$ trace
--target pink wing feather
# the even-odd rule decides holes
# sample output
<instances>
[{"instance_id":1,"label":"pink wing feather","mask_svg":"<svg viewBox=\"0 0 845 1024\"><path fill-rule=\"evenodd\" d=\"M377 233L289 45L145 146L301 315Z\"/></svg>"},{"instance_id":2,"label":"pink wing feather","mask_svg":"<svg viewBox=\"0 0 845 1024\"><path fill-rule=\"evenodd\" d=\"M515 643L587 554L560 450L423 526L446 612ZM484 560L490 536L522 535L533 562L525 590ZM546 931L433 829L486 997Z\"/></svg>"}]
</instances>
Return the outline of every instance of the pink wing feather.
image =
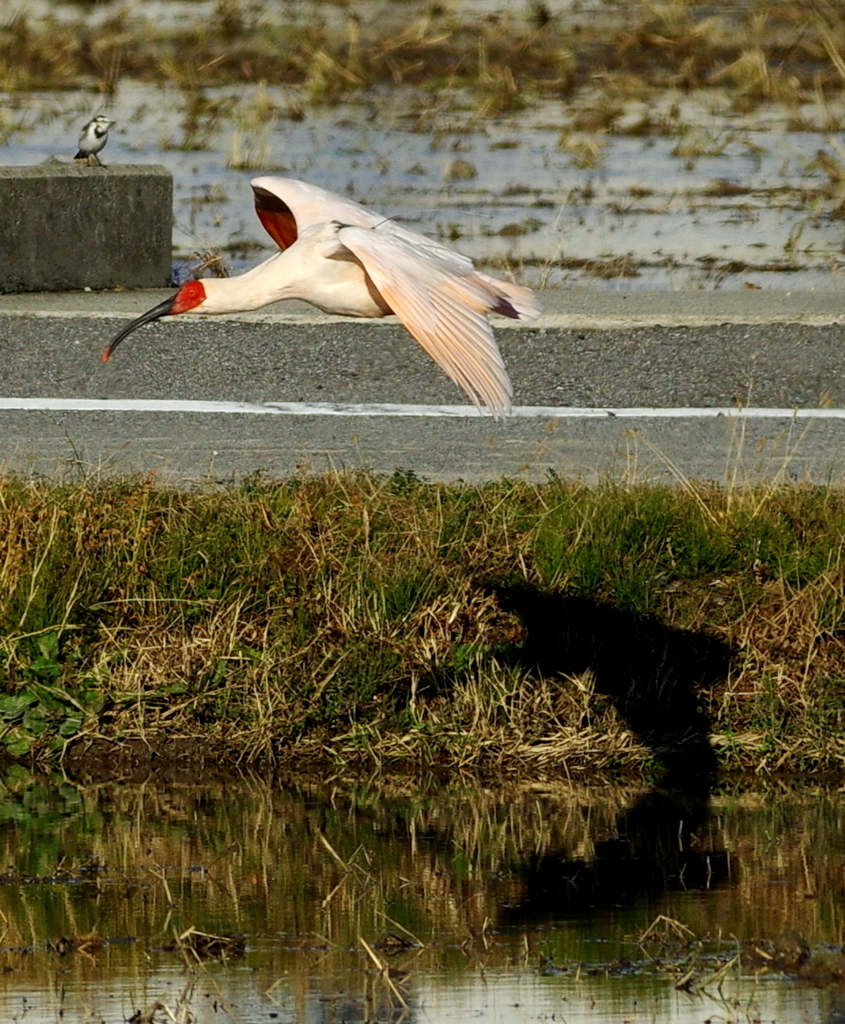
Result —
<instances>
[{"instance_id":1,"label":"pink wing feather","mask_svg":"<svg viewBox=\"0 0 845 1024\"><path fill-rule=\"evenodd\" d=\"M395 230L344 227L338 233L338 238L359 260L381 294L412 335L453 380L464 389L476 406L486 405L497 416L508 415L511 406L512 387L486 314L498 309L503 297L490 287L490 280L474 271L470 261L437 244L418 245L413 234L391 225Z\"/></svg>"}]
</instances>

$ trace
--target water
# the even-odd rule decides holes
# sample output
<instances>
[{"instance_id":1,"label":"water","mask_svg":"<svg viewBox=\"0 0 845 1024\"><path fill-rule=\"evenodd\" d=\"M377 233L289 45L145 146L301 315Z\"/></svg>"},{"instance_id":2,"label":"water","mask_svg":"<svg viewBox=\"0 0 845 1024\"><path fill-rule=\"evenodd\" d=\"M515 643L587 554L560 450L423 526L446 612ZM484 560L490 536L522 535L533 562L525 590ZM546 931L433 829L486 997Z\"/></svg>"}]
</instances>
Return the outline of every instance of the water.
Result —
<instances>
[{"instance_id":1,"label":"water","mask_svg":"<svg viewBox=\"0 0 845 1024\"><path fill-rule=\"evenodd\" d=\"M163 163L175 176L175 275L185 278L213 252L235 273L270 253L270 244L253 212L248 179L262 172L302 178L365 201L414 228L445 240L481 263L506 269L533 285L581 285L619 289L764 288L839 289L843 248L841 181L829 179L816 158L820 150L845 169L845 153L823 126L844 113L833 103L822 113L809 104L796 111L767 106L740 114L715 90L693 96L666 90L648 104L630 100L612 132L575 130L570 126L592 99L580 95L576 104L544 101L516 114L484 115L472 97L455 93L439 98L411 89L382 90L332 108L313 108L296 88L243 86L185 92L170 86L123 82L105 109L117 123L101 156L105 163ZM80 125L101 105L95 95L79 92L1 95L0 133L3 162L22 165L72 158Z\"/></svg>"},{"instance_id":2,"label":"water","mask_svg":"<svg viewBox=\"0 0 845 1024\"><path fill-rule=\"evenodd\" d=\"M36 779L20 770L5 779L2 804L0 903L0 1016L3 1020L113 1022L132 1020L261 1021L501 1021L836 1021L845 1016L842 970L845 799L841 793L813 790L706 795L687 791L594 788L554 782L480 786L458 780L387 786L310 782L274 786L258 780L105 784L75 785L61 779ZM191 928L209 935L241 937L224 960L208 960L173 942ZM783 957L780 969L761 973L754 968L767 957ZM810 947L798 980L796 951Z\"/></svg>"}]
</instances>

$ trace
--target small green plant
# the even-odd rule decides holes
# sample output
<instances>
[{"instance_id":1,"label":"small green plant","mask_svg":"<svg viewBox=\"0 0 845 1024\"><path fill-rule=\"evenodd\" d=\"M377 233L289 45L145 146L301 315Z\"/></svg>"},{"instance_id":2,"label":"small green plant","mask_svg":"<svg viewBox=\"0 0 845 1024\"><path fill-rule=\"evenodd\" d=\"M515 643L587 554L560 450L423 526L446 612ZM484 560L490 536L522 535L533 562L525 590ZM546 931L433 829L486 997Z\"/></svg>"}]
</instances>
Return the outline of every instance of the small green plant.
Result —
<instances>
[{"instance_id":1,"label":"small green plant","mask_svg":"<svg viewBox=\"0 0 845 1024\"><path fill-rule=\"evenodd\" d=\"M37 636L35 643L35 655L21 673L25 681L17 691L0 697L0 743L9 757L19 758L35 752L59 751L72 739L80 734L88 721L95 720L105 703L99 687L91 680L81 679L66 688L61 682L68 668L61 659L59 637L54 631Z\"/></svg>"}]
</instances>

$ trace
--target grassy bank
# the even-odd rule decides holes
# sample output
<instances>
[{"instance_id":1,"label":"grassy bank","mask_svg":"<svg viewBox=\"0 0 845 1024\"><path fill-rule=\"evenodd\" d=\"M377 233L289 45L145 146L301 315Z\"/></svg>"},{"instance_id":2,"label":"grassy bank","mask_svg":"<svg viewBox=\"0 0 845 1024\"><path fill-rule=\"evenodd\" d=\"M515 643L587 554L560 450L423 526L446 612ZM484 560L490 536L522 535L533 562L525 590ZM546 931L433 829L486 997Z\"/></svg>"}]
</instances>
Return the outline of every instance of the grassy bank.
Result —
<instances>
[{"instance_id":1,"label":"grassy bank","mask_svg":"<svg viewBox=\"0 0 845 1024\"><path fill-rule=\"evenodd\" d=\"M154 751L180 739L196 754L301 763L305 759L398 766L536 767L576 771L711 765L713 754L726 767L836 770L845 757L842 705L845 605L845 494L833 489L795 486L731 492L705 487L583 487L555 480L545 484L435 485L398 473L388 478L337 475L187 492L165 489L151 481L57 484L9 479L0 483L0 741L8 757L53 759L87 749L118 751L132 744Z\"/></svg>"}]
</instances>

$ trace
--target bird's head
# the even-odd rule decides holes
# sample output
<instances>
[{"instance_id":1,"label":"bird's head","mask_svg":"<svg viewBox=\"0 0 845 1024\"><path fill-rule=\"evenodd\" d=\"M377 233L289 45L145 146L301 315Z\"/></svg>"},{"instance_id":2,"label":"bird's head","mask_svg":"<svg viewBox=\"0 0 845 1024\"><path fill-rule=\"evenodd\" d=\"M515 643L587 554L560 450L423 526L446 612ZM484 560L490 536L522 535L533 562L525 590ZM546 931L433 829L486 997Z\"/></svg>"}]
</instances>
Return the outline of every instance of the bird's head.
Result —
<instances>
[{"instance_id":1,"label":"bird's head","mask_svg":"<svg viewBox=\"0 0 845 1024\"><path fill-rule=\"evenodd\" d=\"M137 328L145 324L152 322L165 316L176 315L192 310L197 310L206 299L206 288L201 280L192 280L185 283L175 294L132 321L115 336L101 356L101 362L108 362L114 351L123 339Z\"/></svg>"}]
</instances>

